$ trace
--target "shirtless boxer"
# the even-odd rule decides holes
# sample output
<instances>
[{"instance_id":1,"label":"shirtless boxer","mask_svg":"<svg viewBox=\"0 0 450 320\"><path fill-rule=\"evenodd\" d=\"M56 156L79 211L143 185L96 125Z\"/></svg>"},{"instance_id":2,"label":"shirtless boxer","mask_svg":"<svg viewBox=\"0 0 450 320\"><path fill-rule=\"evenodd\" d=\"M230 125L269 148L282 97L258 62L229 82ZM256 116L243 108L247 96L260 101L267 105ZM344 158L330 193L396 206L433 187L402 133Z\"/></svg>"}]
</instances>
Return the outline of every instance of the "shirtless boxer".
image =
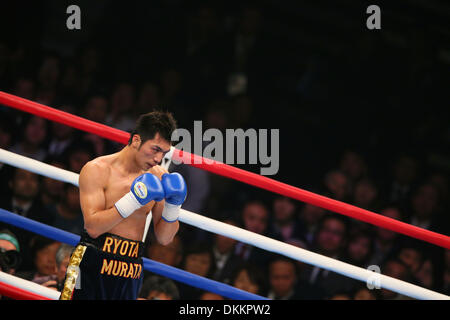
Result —
<instances>
[{"instance_id":1,"label":"shirtless boxer","mask_svg":"<svg viewBox=\"0 0 450 320\"><path fill-rule=\"evenodd\" d=\"M179 229L178 217L180 208L186 197L186 183L179 173L169 174L166 170L159 166L165 154L170 151L172 133L177 126L171 114L157 111L142 115L138 120L127 146L117 153L99 157L87 163L81 171L79 178L80 201L84 219L84 230L79 243L72 254L66 274L65 284L60 297L61 300L94 299L129 299L136 300L142 283L143 273L142 254L144 250L142 240L144 233L146 217L151 210L156 240L164 245L169 244Z\"/></svg>"}]
</instances>

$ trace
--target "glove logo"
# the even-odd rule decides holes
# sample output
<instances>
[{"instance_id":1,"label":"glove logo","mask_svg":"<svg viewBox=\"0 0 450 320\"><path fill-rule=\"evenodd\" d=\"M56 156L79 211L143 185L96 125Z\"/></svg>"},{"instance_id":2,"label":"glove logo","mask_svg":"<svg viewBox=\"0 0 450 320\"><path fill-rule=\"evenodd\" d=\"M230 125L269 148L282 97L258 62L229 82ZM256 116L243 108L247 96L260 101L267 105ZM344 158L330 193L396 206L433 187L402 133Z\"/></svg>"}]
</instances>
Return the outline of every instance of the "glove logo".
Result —
<instances>
[{"instance_id":1,"label":"glove logo","mask_svg":"<svg viewBox=\"0 0 450 320\"><path fill-rule=\"evenodd\" d=\"M137 182L134 187L134 191L137 196L142 199L146 198L147 196L147 189L144 183L140 182Z\"/></svg>"}]
</instances>

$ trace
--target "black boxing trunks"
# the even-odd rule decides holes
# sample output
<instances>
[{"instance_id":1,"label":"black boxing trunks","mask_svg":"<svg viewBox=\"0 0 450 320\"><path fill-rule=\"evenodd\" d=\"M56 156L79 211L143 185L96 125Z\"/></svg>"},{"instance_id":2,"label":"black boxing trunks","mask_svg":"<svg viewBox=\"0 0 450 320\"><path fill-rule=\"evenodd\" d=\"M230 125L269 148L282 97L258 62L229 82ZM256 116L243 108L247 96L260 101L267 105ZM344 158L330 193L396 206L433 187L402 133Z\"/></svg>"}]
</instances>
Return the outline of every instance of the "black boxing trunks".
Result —
<instances>
[{"instance_id":1,"label":"black boxing trunks","mask_svg":"<svg viewBox=\"0 0 450 320\"><path fill-rule=\"evenodd\" d=\"M65 278L63 290L61 291L60 300L136 300L143 281L143 265L142 256L144 249L144 242L127 239L113 234L105 233L95 239L91 238L84 229L80 241L72 253L70 259Z\"/></svg>"}]
</instances>

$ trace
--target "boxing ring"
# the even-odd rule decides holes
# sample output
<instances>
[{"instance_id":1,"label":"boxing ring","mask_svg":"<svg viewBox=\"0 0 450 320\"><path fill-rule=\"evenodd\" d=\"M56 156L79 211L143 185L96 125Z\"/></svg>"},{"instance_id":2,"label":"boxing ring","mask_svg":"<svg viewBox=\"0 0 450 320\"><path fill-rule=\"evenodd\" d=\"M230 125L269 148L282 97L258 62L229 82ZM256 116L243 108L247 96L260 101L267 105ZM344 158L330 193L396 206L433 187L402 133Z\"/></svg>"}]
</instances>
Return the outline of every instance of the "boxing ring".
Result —
<instances>
[{"instance_id":1,"label":"boxing ring","mask_svg":"<svg viewBox=\"0 0 450 320\"><path fill-rule=\"evenodd\" d=\"M253 173L183 151L172 148L168 155L171 159L188 164L201 169L316 206L383 228L445 248L450 250L450 237L424 229L332 199ZM450 300L450 297L413 284L380 274L294 246L230 225L208 218L199 214L182 209L179 217L179 221L213 233L219 234L253 246L344 275L348 277L390 290L415 299L440 300ZM34 102L0 91L0 104L26 112L82 130L127 145L129 133L101 124ZM179 269L144 258L144 269L231 299L257 300L266 298L246 292L225 284L198 276ZM49 165L5 150L0 149L0 162L58 180L78 186L78 174ZM0 294L9 295L15 299L59 299L59 293L43 286L0 272ZM79 236L43 224L12 213L0 208L0 221L34 232L58 241L74 245L78 244Z\"/></svg>"}]
</instances>

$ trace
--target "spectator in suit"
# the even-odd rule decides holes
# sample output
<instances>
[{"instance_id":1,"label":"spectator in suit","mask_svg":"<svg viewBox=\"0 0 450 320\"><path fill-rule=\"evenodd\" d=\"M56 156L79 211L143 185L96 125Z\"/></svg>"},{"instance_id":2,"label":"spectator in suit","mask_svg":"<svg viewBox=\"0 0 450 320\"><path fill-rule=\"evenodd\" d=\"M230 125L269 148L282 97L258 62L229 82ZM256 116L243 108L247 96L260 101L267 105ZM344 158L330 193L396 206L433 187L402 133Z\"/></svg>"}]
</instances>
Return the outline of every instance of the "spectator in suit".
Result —
<instances>
[{"instance_id":1,"label":"spectator in suit","mask_svg":"<svg viewBox=\"0 0 450 320\"><path fill-rule=\"evenodd\" d=\"M406 204L409 198L415 182L418 175L419 165L418 160L408 154L399 155L395 160L393 168L392 167L393 177L389 185L385 188L387 192L386 197L388 202L393 202L398 203L402 210Z\"/></svg>"},{"instance_id":2,"label":"spectator in suit","mask_svg":"<svg viewBox=\"0 0 450 320\"><path fill-rule=\"evenodd\" d=\"M305 203L300 210L299 219L303 227L305 233L304 233L303 237L308 245L312 245L317 230L318 224L322 217L326 214L326 210L320 207L314 206L310 204Z\"/></svg>"},{"instance_id":3,"label":"spectator in suit","mask_svg":"<svg viewBox=\"0 0 450 320\"><path fill-rule=\"evenodd\" d=\"M349 179L344 173L338 170L332 170L325 174L324 182L325 190L329 197L340 201L349 202L351 193L351 187Z\"/></svg>"},{"instance_id":4,"label":"spectator in suit","mask_svg":"<svg viewBox=\"0 0 450 320\"><path fill-rule=\"evenodd\" d=\"M407 265L405 265L402 261L395 258L391 258L386 261L381 268L383 274L387 276L391 277L408 282L410 282L410 278L411 274L409 269ZM384 288L380 288L380 293L381 299L386 300L402 300L406 298L406 297L396 292L394 292Z\"/></svg>"},{"instance_id":5,"label":"spectator in suit","mask_svg":"<svg viewBox=\"0 0 450 320\"><path fill-rule=\"evenodd\" d=\"M383 228L375 227L374 250L372 256L369 261L369 265L377 265L379 266L399 248L399 244L402 237L397 233L393 231ZM383 208L380 212L380 214L390 218L398 220L402 220L402 213L398 207L394 205L388 205Z\"/></svg>"},{"instance_id":6,"label":"spectator in suit","mask_svg":"<svg viewBox=\"0 0 450 320\"><path fill-rule=\"evenodd\" d=\"M74 128L57 122L51 122L51 139L49 143L48 150L48 155L55 157L59 157L63 154L67 147L71 145L71 143L76 139L75 134L76 132ZM75 114L75 110L72 106L65 105L60 108L60 110L68 113Z\"/></svg>"},{"instance_id":7,"label":"spectator in suit","mask_svg":"<svg viewBox=\"0 0 450 320\"><path fill-rule=\"evenodd\" d=\"M339 161L339 168L349 179L351 188L353 191L355 186L358 181L366 176L368 171L368 167L366 162L362 155L358 152L354 150L346 150L343 154Z\"/></svg>"},{"instance_id":8,"label":"spectator in suit","mask_svg":"<svg viewBox=\"0 0 450 320\"><path fill-rule=\"evenodd\" d=\"M258 234L265 235L268 227L269 213L268 208L261 202L252 200L245 203L241 212L241 217L243 228L247 230ZM271 255L266 251L242 242L238 242L235 247L235 254L245 261L257 265L266 265Z\"/></svg>"},{"instance_id":9,"label":"spectator in suit","mask_svg":"<svg viewBox=\"0 0 450 320\"><path fill-rule=\"evenodd\" d=\"M40 188L40 199L43 205L47 208L52 206L56 206L62 199L64 195L64 182L59 180L54 179L47 177L42 177L42 188ZM66 166L62 159L49 157L44 161L50 165L62 169L66 169Z\"/></svg>"},{"instance_id":10,"label":"spectator in suit","mask_svg":"<svg viewBox=\"0 0 450 320\"><path fill-rule=\"evenodd\" d=\"M51 225L57 228L76 234L80 235L83 230L84 222L80 204L79 191L78 187L73 185L69 183L65 183L63 189L64 194L60 202L53 206L47 207L47 213L51 218Z\"/></svg>"},{"instance_id":11,"label":"spectator in suit","mask_svg":"<svg viewBox=\"0 0 450 320\"><path fill-rule=\"evenodd\" d=\"M348 231L348 226L349 222L346 217L335 214L328 214L322 218L318 228L314 243L316 252L323 255L339 260L343 259L343 251L347 243ZM329 298L338 293L351 291L356 284L356 280L351 279L342 275L314 266L308 265L303 270L301 276L302 280L316 287L324 293L324 298Z\"/></svg>"},{"instance_id":12,"label":"spectator in suit","mask_svg":"<svg viewBox=\"0 0 450 320\"><path fill-rule=\"evenodd\" d=\"M357 230L353 231L349 237L348 243L345 249L343 259L350 264L358 266L363 268L367 268L368 264L373 252L374 248L374 236L370 229L368 230Z\"/></svg>"},{"instance_id":13,"label":"spectator in suit","mask_svg":"<svg viewBox=\"0 0 450 320\"><path fill-rule=\"evenodd\" d=\"M183 249L182 240L178 234L173 237L172 242L165 246L164 246L157 242L153 235L148 237L148 242L146 248L146 256L150 259L174 267L178 267L183 257Z\"/></svg>"},{"instance_id":14,"label":"spectator in suit","mask_svg":"<svg viewBox=\"0 0 450 320\"><path fill-rule=\"evenodd\" d=\"M44 208L38 196L40 185L39 176L31 172L18 168L14 168L12 176L9 182L10 191L9 195L2 197L0 201L0 207L4 209L33 220L48 224L51 222L50 217L46 213ZM32 261L30 260L29 243L30 239L34 236L34 233L26 231L20 228L7 225L3 223L0 223L0 227L9 228L17 237L21 247L24 260L19 269L20 271L32 267Z\"/></svg>"},{"instance_id":15,"label":"spectator in suit","mask_svg":"<svg viewBox=\"0 0 450 320\"><path fill-rule=\"evenodd\" d=\"M22 136L17 143L13 145L10 149L12 152L28 157L32 158L39 161L44 161L47 155L47 151L44 145L48 132L48 122L43 118L36 116L30 116L25 117L22 126Z\"/></svg>"},{"instance_id":16,"label":"spectator in suit","mask_svg":"<svg viewBox=\"0 0 450 320\"><path fill-rule=\"evenodd\" d=\"M66 148L64 153L62 156L65 161L67 165L67 170L72 171L70 172L80 173L84 165L89 161L95 158L96 156L94 145L90 141L84 140L74 142Z\"/></svg>"},{"instance_id":17,"label":"spectator in suit","mask_svg":"<svg viewBox=\"0 0 450 320\"><path fill-rule=\"evenodd\" d=\"M299 220L297 216L296 205L291 198L283 197L276 197L273 202L273 220L269 227L268 236L272 238L277 238L284 242L288 243L292 241L304 241L303 236L305 232L303 225Z\"/></svg>"},{"instance_id":18,"label":"spectator in suit","mask_svg":"<svg viewBox=\"0 0 450 320\"><path fill-rule=\"evenodd\" d=\"M0 112L0 148L5 150L9 150L9 149L14 143L14 137L16 133L15 122L13 117L7 112ZM4 163L0 162L0 181L8 181L11 174L12 168ZM9 192L8 183L0 183L0 193L4 195Z\"/></svg>"},{"instance_id":19,"label":"spectator in suit","mask_svg":"<svg viewBox=\"0 0 450 320\"><path fill-rule=\"evenodd\" d=\"M217 233L214 238L213 251L215 259L214 259L216 270L212 278L221 282L229 282L233 272L237 268L244 262L239 256L235 255L234 251L237 240L223 236ZM232 225L237 226L236 222L230 219L227 219L222 222Z\"/></svg>"},{"instance_id":20,"label":"spectator in suit","mask_svg":"<svg viewBox=\"0 0 450 320\"><path fill-rule=\"evenodd\" d=\"M433 184L425 183L418 186L413 192L411 199L411 215L408 222L409 223L418 227L430 230L432 231L445 233L446 229L441 220L438 209L439 207L439 194L437 188Z\"/></svg>"},{"instance_id":21,"label":"spectator in suit","mask_svg":"<svg viewBox=\"0 0 450 320\"><path fill-rule=\"evenodd\" d=\"M303 281L299 280L298 275L297 264L295 260L282 256L277 256L270 261L269 268L269 283L270 287L267 296L269 298L277 300L308 300L319 299L323 296L321 290Z\"/></svg>"}]
</instances>

